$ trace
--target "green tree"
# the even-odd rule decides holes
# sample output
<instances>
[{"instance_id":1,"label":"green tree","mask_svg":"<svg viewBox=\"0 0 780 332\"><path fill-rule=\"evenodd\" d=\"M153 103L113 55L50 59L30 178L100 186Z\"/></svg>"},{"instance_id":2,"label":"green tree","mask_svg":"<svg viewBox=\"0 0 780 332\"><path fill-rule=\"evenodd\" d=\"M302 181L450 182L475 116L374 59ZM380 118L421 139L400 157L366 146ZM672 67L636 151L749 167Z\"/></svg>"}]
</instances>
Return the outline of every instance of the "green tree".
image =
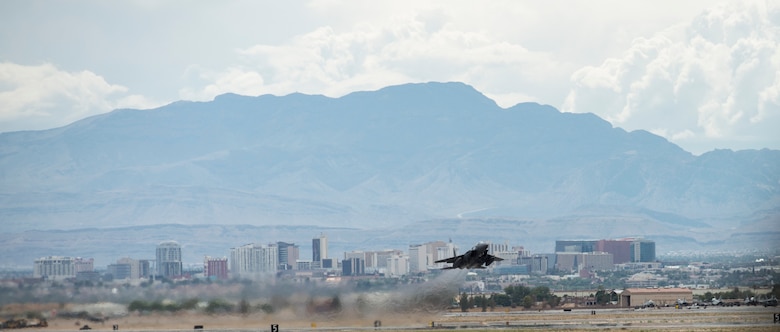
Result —
<instances>
[{"instance_id":1,"label":"green tree","mask_svg":"<svg viewBox=\"0 0 780 332\"><path fill-rule=\"evenodd\" d=\"M132 312L135 311L142 311L147 310L149 309L149 305L147 302L140 300L133 300L128 306L128 310Z\"/></svg>"},{"instance_id":2,"label":"green tree","mask_svg":"<svg viewBox=\"0 0 780 332\"><path fill-rule=\"evenodd\" d=\"M530 294L530 288L520 285L515 285L513 286L509 286L505 289L505 293L511 297L512 304L519 304L523 302L524 297Z\"/></svg>"},{"instance_id":3,"label":"green tree","mask_svg":"<svg viewBox=\"0 0 780 332\"><path fill-rule=\"evenodd\" d=\"M465 292L461 294L459 302L460 307L462 312L467 312L470 306L470 303L468 295Z\"/></svg>"},{"instance_id":4,"label":"green tree","mask_svg":"<svg viewBox=\"0 0 780 332\"><path fill-rule=\"evenodd\" d=\"M224 301L225 300L216 299L208 302L207 306L205 310L206 312L211 314L218 313L229 312L233 310L233 305Z\"/></svg>"},{"instance_id":5,"label":"green tree","mask_svg":"<svg viewBox=\"0 0 780 332\"><path fill-rule=\"evenodd\" d=\"M527 295L522 299L522 303L523 307L527 309L531 308L534 304L534 300L532 296L531 295Z\"/></svg>"},{"instance_id":6,"label":"green tree","mask_svg":"<svg viewBox=\"0 0 780 332\"><path fill-rule=\"evenodd\" d=\"M508 307L512 305L512 301L510 296L506 294L494 294L490 297L496 305L505 306L503 307Z\"/></svg>"},{"instance_id":7,"label":"green tree","mask_svg":"<svg viewBox=\"0 0 780 332\"><path fill-rule=\"evenodd\" d=\"M547 300L547 304L552 308L554 308L560 305L561 299L560 297L553 295Z\"/></svg>"},{"instance_id":8,"label":"green tree","mask_svg":"<svg viewBox=\"0 0 780 332\"><path fill-rule=\"evenodd\" d=\"M198 298L191 298L183 301L180 305L181 309L188 310L192 310L196 308L199 302Z\"/></svg>"},{"instance_id":9,"label":"green tree","mask_svg":"<svg viewBox=\"0 0 780 332\"><path fill-rule=\"evenodd\" d=\"M238 305L238 309L239 313L243 315L247 315L249 312L250 305L246 299L241 299Z\"/></svg>"},{"instance_id":10,"label":"green tree","mask_svg":"<svg viewBox=\"0 0 780 332\"><path fill-rule=\"evenodd\" d=\"M611 293L607 293L607 292L602 284L598 288L597 292L595 294L596 303L600 305L605 305L609 303L611 299Z\"/></svg>"}]
</instances>

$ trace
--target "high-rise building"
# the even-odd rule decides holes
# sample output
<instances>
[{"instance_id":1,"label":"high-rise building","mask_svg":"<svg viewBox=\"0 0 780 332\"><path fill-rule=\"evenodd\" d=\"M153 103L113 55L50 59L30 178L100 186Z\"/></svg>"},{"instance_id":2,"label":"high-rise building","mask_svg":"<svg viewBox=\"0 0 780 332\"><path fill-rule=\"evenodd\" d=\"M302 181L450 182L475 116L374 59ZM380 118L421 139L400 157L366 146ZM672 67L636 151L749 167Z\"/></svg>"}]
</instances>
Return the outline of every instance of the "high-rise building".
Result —
<instances>
[{"instance_id":1,"label":"high-rise building","mask_svg":"<svg viewBox=\"0 0 780 332\"><path fill-rule=\"evenodd\" d=\"M147 278L151 276L153 271L152 271L151 267L152 265L150 260L146 259L141 259L143 260L138 260L139 270L139 278Z\"/></svg>"},{"instance_id":2,"label":"high-rise building","mask_svg":"<svg viewBox=\"0 0 780 332\"><path fill-rule=\"evenodd\" d=\"M277 242L278 252L279 270L291 270L296 268L297 263L296 263L299 259L299 246L297 246L293 243Z\"/></svg>"},{"instance_id":3,"label":"high-rise building","mask_svg":"<svg viewBox=\"0 0 780 332\"><path fill-rule=\"evenodd\" d=\"M76 276L75 260L73 257L55 256L49 256L47 257L42 257L34 261L34 277L38 278L57 279L75 278Z\"/></svg>"},{"instance_id":4,"label":"high-rise building","mask_svg":"<svg viewBox=\"0 0 780 332\"><path fill-rule=\"evenodd\" d=\"M566 271L577 272L582 269L586 269L592 271L612 270L614 267L612 254L600 252L589 252L585 253L569 252L558 252L556 259L556 268L560 271Z\"/></svg>"},{"instance_id":5,"label":"high-rise building","mask_svg":"<svg viewBox=\"0 0 780 332\"><path fill-rule=\"evenodd\" d=\"M426 250L429 256L428 259L429 267L434 267L439 268L443 267L448 264L442 263L433 263L436 261L452 257L457 254L458 247L451 242L435 241L424 244L427 246Z\"/></svg>"},{"instance_id":6,"label":"high-rise building","mask_svg":"<svg viewBox=\"0 0 780 332\"><path fill-rule=\"evenodd\" d=\"M159 244L156 249L156 256L157 274L167 278L177 277L182 275L182 256L181 247L176 241L164 241Z\"/></svg>"},{"instance_id":7,"label":"high-rise building","mask_svg":"<svg viewBox=\"0 0 780 332\"><path fill-rule=\"evenodd\" d=\"M130 279L131 273L132 268L130 264L122 263L115 264L109 264L107 267L107 274L109 274L116 280L126 279Z\"/></svg>"},{"instance_id":8,"label":"high-rise building","mask_svg":"<svg viewBox=\"0 0 780 332\"><path fill-rule=\"evenodd\" d=\"M368 252L366 264L366 273L371 272L372 273L376 272L383 273L389 268L388 263L390 258L404 255L404 251L393 249L387 249L389 250L384 250ZM369 261L372 263L369 265ZM405 270L403 274L406 274Z\"/></svg>"},{"instance_id":9,"label":"high-rise building","mask_svg":"<svg viewBox=\"0 0 780 332\"><path fill-rule=\"evenodd\" d=\"M631 262L655 262L655 242L650 240L636 239L631 244Z\"/></svg>"},{"instance_id":10,"label":"high-rise building","mask_svg":"<svg viewBox=\"0 0 780 332\"><path fill-rule=\"evenodd\" d=\"M596 247L596 251L603 252L611 253L613 255L614 263L617 264L621 264L626 263L631 261L631 244L634 239L621 239L617 240L599 240Z\"/></svg>"},{"instance_id":11,"label":"high-rise building","mask_svg":"<svg viewBox=\"0 0 780 332\"><path fill-rule=\"evenodd\" d=\"M596 249L598 241L594 240L557 240L556 243L555 252L576 252L581 253L598 251Z\"/></svg>"},{"instance_id":12,"label":"high-rise building","mask_svg":"<svg viewBox=\"0 0 780 332\"><path fill-rule=\"evenodd\" d=\"M386 264L385 272L385 276L392 277L407 275L409 272L409 261L408 256L401 254L396 253L386 258L387 263Z\"/></svg>"},{"instance_id":13,"label":"high-rise building","mask_svg":"<svg viewBox=\"0 0 780 332\"><path fill-rule=\"evenodd\" d=\"M488 252L489 254L494 255L497 253L510 252L510 248L508 243L499 244L497 243L489 243Z\"/></svg>"},{"instance_id":14,"label":"high-rise building","mask_svg":"<svg viewBox=\"0 0 780 332\"><path fill-rule=\"evenodd\" d=\"M228 279L228 260L226 257L220 258L213 258L209 256L204 256L204 276L207 278L211 278L219 280L224 280Z\"/></svg>"},{"instance_id":15,"label":"high-rise building","mask_svg":"<svg viewBox=\"0 0 780 332\"><path fill-rule=\"evenodd\" d=\"M92 258L85 258L77 257L74 261L75 270L77 274L81 272L93 272L94 270L94 259Z\"/></svg>"},{"instance_id":16,"label":"high-rise building","mask_svg":"<svg viewBox=\"0 0 780 332\"><path fill-rule=\"evenodd\" d=\"M117 264L124 264L128 265L129 269L129 273L127 278L132 279L138 279L142 277L142 270L141 261L127 257L123 258L117 259ZM115 278L117 278L116 276L115 274Z\"/></svg>"},{"instance_id":17,"label":"high-rise building","mask_svg":"<svg viewBox=\"0 0 780 332\"><path fill-rule=\"evenodd\" d=\"M236 276L243 278L251 278L258 277L263 274L276 273L278 266L278 248L275 243L267 246L251 244L248 244L240 247L231 248L230 265L230 272Z\"/></svg>"},{"instance_id":18,"label":"high-rise building","mask_svg":"<svg viewBox=\"0 0 780 332\"><path fill-rule=\"evenodd\" d=\"M414 245L409 245L409 272L414 273L426 272L429 264L427 260L428 255L426 250L428 246L418 244Z\"/></svg>"},{"instance_id":19,"label":"high-rise building","mask_svg":"<svg viewBox=\"0 0 780 332\"><path fill-rule=\"evenodd\" d=\"M319 237L313 238L312 243L312 262L321 262L321 259L328 258L328 253L327 251L328 247L327 238L323 233Z\"/></svg>"},{"instance_id":20,"label":"high-rise building","mask_svg":"<svg viewBox=\"0 0 780 332\"><path fill-rule=\"evenodd\" d=\"M548 269L549 264L548 260L548 256L542 255L535 255L531 256L527 256L519 257L518 261L519 265L529 265L531 273L540 274L546 274Z\"/></svg>"},{"instance_id":21,"label":"high-rise building","mask_svg":"<svg viewBox=\"0 0 780 332\"><path fill-rule=\"evenodd\" d=\"M336 259L332 258L323 258L320 262L320 268L329 270L337 268L337 263Z\"/></svg>"},{"instance_id":22,"label":"high-rise building","mask_svg":"<svg viewBox=\"0 0 780 332\"><path fill-rule=\"evenodd\" d=\"M342 261L342 276L357 276L365 274L365 261L360 258L349 258L351 259L346 259Z\"/></svg>"}]
</instances>

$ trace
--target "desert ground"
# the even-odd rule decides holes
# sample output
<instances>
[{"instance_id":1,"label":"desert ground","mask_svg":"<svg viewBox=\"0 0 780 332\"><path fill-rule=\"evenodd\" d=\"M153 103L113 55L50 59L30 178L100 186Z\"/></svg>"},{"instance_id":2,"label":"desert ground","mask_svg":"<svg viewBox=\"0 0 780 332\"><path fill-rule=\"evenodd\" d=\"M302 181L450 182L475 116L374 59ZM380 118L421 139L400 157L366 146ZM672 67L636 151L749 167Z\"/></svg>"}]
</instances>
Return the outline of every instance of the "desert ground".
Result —
<instances>
[{"instance_id":1,"label":"desert ground","mask_svg":"<svg viewBox=\"0 0 780 332\"><path fill-rule=\"evenodd\" d=\"M197 325L202 325L205 331L271 331L271 325L277 325L280 331L317 331L381 330L404 331L435 329L526 331L531 330L560 331L629 330L642 331L653 330L676 331L780 331L780 323L773 322L774 314L780 314L778 307L709 307L705 309L650 308L646 309L577 309L567 312L560 309L536 311L506 310L462 312L458 311L419 314L377 313L366 315L351 315L323 316L282 313L270 315L210 315L190 313L178 313L166 315L156 314L143 315L133 314L100 322L80 321L76 319L53 318L48 321L49 327L25 329L29 331L74 331L87 324L94 330L112 330L115 324L122 331L179 331L192 330ZM378 320L382 326L375 326Z\"/></svg>"}]
</instances>

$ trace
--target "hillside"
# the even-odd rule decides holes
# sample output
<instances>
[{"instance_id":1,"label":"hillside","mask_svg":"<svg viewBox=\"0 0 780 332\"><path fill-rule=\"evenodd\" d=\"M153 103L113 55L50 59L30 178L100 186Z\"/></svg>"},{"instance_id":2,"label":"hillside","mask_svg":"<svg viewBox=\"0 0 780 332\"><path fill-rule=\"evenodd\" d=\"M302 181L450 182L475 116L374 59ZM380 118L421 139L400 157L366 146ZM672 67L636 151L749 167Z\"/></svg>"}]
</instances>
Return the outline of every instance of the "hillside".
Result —
<instances>
[{"instance_id":1,"label":"hillside","mask_svg":"<svg viewBox=\"0 0 780 332\"><path fill-rule=\"evenodd\" d=\"M251 97L228 94L209 102L178 102L152 110L117 110L52 130L0 133L0 217L7 232L122 227L175 223L185 225L311 225L368 229L402 226L419 221L463 218L552 221L568 224L556 237L597 237L594 227L577 225L638 223L644 227L617 227L614 236L666 234L719 242L738 232L762 232L765 223L780 221L780 150L715 151L696 157L662 138L644 131L625 132L592 114L562 113L551 107L528 102L504 109L468 85L457 83L428 83L394 86L371 92L357 92L338 98L300 94Z\"/></svg>"}]
</instances>

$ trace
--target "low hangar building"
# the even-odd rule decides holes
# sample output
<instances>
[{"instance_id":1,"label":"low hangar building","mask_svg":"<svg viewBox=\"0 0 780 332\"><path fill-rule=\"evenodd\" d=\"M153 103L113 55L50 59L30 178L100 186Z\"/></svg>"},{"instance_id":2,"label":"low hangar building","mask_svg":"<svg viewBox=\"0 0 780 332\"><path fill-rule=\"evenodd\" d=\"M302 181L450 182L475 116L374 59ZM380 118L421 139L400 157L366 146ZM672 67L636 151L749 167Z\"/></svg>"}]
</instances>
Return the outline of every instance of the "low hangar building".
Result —
<instances>
[{"instance_id":1,"label":"low hangar building","mask_svg":"<svg viewBox=\"0 0 780 332\"><path fill-rule=\"evenodd\" d=\"M692 300L693 293L691 289L685 288L627 288L620 295L619 305L623 307L632 307L641 306L651 300L655 306L663 306L667 305L672 306L676 304L678 299L687 300Z\"/></svg>"}]
</instances>

